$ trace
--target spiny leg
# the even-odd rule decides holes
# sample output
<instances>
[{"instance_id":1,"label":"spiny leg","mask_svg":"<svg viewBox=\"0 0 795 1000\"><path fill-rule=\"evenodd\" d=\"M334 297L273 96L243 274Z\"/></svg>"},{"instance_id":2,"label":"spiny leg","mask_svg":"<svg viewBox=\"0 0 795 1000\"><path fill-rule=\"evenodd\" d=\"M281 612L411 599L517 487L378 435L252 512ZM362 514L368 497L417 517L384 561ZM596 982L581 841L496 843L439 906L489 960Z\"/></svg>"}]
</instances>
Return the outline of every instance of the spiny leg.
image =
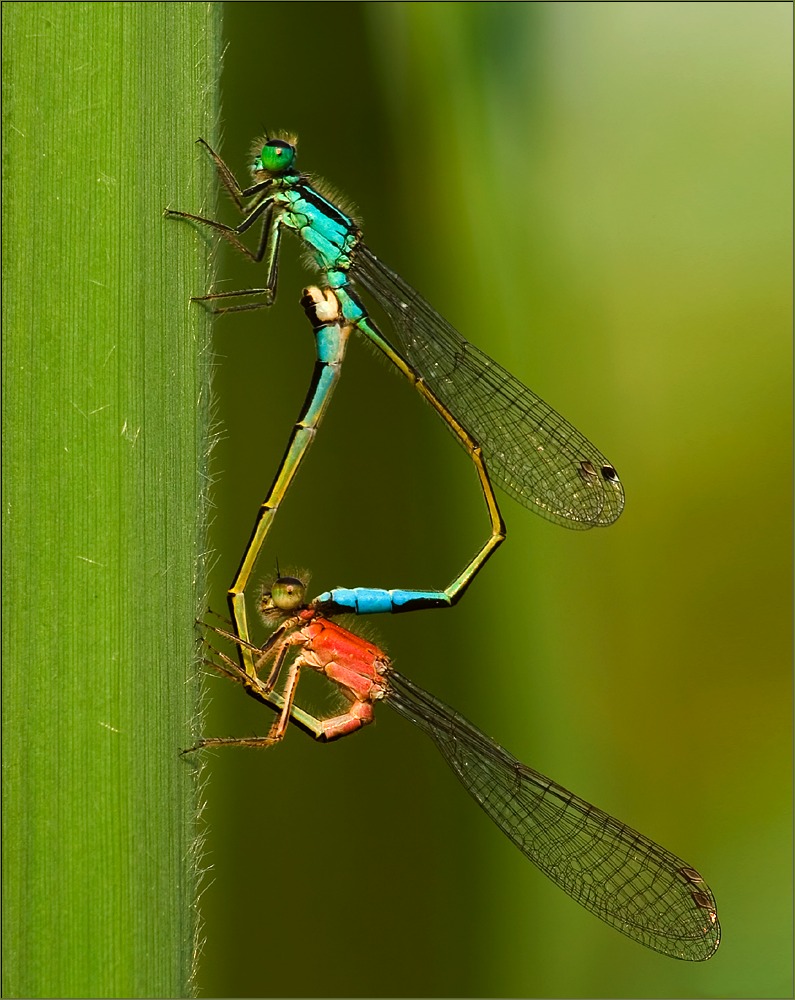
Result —
<instances>
[{"instance_id":1,"label":"spiny leg","mask_svg":"<svg viewBox=\"0 0 795 1000\"><path fill-rule=\"evenodd\" d=\"M217 221L188 213L167 209L165 214L169 217L183 218L211 228L216 231L239 252L256 264L265 261L265 287L235 291L208 293L202 296L194 296L193 301L209 302L215 299L249 295L264 295L265 302L258 304L227 307L211 310L215 314L222 314L271 306L275 300L278 277L278 260L280 248L280 227L279 218L270 202L265 201L255 209L239 227L233 228ZM261 214L263 220L261 234L256 252L252 251L238 238Z\"/></svg>"},{"instance_id":2,"label":"spiny leg","mask_svg":"<svg viewBox=\"0 0 795 1000\"><path fill-rule=\"evenodd\" d=\"M246 212L245 199L247 195L240 186L233 173L220 156L202 137L195 141L204 148L212 158L220 179L229 194L241 212Z\"/></svg>"},{"instance_id":3,"label":"spiny leg","mask_svg":"<svg viewBox=\"0 0 795 1000\"><path fill-rule=\"evenodd\" d=\"M243 252L249 259L256 263L265 260L265 286L261 288L254 288L232 291L214 292L192 297L192 301L207 303L222 299L247 296L263 296L264 302L214 308L210 309L214 316L269 307L275 302L278 279L278 267L281 237L281 229L271 204L264 213L261 233L257 250L252 253L237 237L238 230L219 229L220 234L236 249Z\"/></svg>"},{"instance_id":4,"label":"spiny leg","mask_svg":"<svg viewBox=\"0 0 795 1000\"><path fill-rule=\"evenodd\" d=\"M314 739L322 742L327 740L325 721L295 706L293 700L298 677L289 677L282 694L267 689L265 684L256 676L251 677L234 661L219 650L212 650L220 661L205 657L203 662L242 686L249 696L279 714L266 737L223 738L217 737L203 738L181 753L186 754L209 746L236 745L266 748L281 740L289 719ZM284 650L285 656L289 648L289 642L283 639L277 651L277 658ZM234 639L230 634L209 626L221 634Z\"/></svg>"},{"instance_id":5,"label":"spiny leg","mask_svg":"<svg viewBox=\"0 0 795 1000\"><path fill-rule=\"evenodd\" d=\"M277 706L275 699L261 690L258 678L250 679L233 660L220 651L214 650L220 661L204 657L203 662L228 678L240 684L251 697L275 711L282 711L282 706ZM258 747L264 747L271 746L274 741L269 737L259 737L255 736L243 738L231 737L224 738L218 737L200 738L195 744L180 752L184 755L209 746L232 745L242 745Z\"/></svg>"},{"instance_id":6,"label":"spiny leg","mask_svg":"<svg viewBox=\"0 0 795 1000\"><path fill-rule=\"evenodd\" d=\"M166 209L164 214L169 218L180 218L195 222L217 231L241 253L254 262L258 262L262 259L259 248L264 247L267 243L267 237L260 239L257 251L252 251L241 241L237 237L245 232L265 212L266 218L273 214L265 211L272 207L269 200L264 200L254 208L240 226L232 227L215 220L189 213L171 209Z\"/></svg>"},{"instance_id":7,"label":"spiny leg","mask_svg":"<svg viewBox=\"0 0 795 1000\"><path fill-rule=\"evenodd\" d=\"M242 191L231 171L216 152L202 138L197 140L210 154L223 184L241 212L248 213L238 227L231 227L219 221L177 210L166 209L165 216L187 219L213 229L229 242L236 250L256 264L265 259L266 273L265 289L261 290L266 297L265 305L271 305L275 299L278 271L278 257L280 245L280 212L274 209L272 187L270 178ZM256 251L251 251L239 238L262 216L262 230ZM204 300L235 295L252 294L248 291L206 295L198 298ZM230 307L216 312L240 311L241 307ZM244 199L255 197L254 204L245 205Z\"/></svg>"},{"instance_id":8,"label":"spiny leg","mask_svg":"<svg viewBox=\"0 0 795 1000\"><path fill-rule=\"evenodd\" d=\"M232 171L213 148L201 137L196 140L196 144L200 145L208 152L212 159L221 180L228 192L242 213L247 211L246 200L266 189L272 184L271 179L260 181L242 190Z\"/></svg>"}]
</instances>

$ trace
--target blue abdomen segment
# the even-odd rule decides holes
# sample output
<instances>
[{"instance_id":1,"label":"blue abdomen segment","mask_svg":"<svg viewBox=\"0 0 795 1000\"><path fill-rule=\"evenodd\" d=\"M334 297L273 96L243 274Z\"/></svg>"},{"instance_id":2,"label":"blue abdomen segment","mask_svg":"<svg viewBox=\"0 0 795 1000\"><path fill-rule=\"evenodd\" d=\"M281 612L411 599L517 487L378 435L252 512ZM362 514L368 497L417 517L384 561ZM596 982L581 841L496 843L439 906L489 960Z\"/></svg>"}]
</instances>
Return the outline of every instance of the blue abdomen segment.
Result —
<instances>
[{"instance_id":1,"label":"blue abdomen segment","mask_svg":"<svg viewBox=\"0 0 795 1000\"><path fill-rule=\"evenodd\" d=\"M382 613L399 613L428 608L451 607L451 600L444 591L393 590L359 587L350 589L344 588L336 588L320 595L312 602L312 606L327 615L349 613L360 615Z\"/></svg>"}]
</instances>

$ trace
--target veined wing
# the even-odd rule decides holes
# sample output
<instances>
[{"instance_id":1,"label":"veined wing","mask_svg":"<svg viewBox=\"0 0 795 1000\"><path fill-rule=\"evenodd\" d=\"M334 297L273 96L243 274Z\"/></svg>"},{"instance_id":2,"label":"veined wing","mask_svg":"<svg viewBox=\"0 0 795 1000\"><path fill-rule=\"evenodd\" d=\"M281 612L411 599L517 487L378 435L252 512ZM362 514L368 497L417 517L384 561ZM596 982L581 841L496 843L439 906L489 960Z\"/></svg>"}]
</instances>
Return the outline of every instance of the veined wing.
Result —
<instances>
[{"instance_id":1,"label":"veined wing","mask_svg":"<svg viewBox=\"0 0 795 1000\"><path fill-rule=\"evenodd\" d=\"M464 338L415 291L360 243L354 253L350 276L380 303L394 324L399 351L482 448L490 474L511 496L549 519L569 527L586 528L609 525L617 519L624 506L624 490L613 466L580 432L521 382Z\"/></svg>"},{"instance_id":2,"label":"veined wing","mask_svg":"<svg viewBox=\"0 0 795 1000\"><path fill-rule=\"evenodd\" d=\"M393 708L428 734L467 790L507 837L548 877L585 908L628 937L671 958L703 962L714 954L720 942L720 928L713 893L695 869L656 843L516 760L468 721L393 669L389 674L386 699Z\"/></svg>"}]
</instances>

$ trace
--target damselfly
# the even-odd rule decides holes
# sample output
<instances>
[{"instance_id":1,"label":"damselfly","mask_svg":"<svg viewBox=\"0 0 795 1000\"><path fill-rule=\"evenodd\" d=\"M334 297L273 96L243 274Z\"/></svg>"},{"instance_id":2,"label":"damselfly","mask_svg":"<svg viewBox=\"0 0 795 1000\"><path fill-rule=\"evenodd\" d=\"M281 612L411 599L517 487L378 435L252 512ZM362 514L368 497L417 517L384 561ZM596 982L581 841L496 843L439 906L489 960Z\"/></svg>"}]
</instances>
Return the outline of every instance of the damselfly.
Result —
<instances>
[{"instance_id":1,"label":"damselfly","mask_svg":"<svg viewBox=\"0 0 795 1000\"><path fill-rule=\"evenodd\" d=\"M720 943L720 928L714 896L697 870L659 845L520 762L463 717L396 671L387 655L376 646L337 624L305 600L305 585L300 579L283 577L262 598L262 611L267 618L280 622L264 646L255 651L255 674L250 675L227 656L206 661L242 686L251 697L280 712L266 737L201 739L191 750L219 746L269 747L283 739L291 718L318 741L328 742L357 731L373 719L375 703L383 701L431 738L462 784L503 833L552 881L596 916L635 941L672 958L694 961L710 959ZM322 720L292 706L302 669L317 671L335 683L347 704L343 712ZM287 668L281 694L274 691L285 664ZM239 644L240 638L218 629L214 630ZM265 681L258 673L270 663Z\"/></svg>"},{"instance_id":2,"label":"damselfly","mask_svg":"<svg viewBox=\"0 0 795 1000\"><path fill-rule=\"evenodd\" d=\"M212 227L252 261L265 263L264 287L201 296L206 301L261 294L263 301L218 308L217 312L241 311L271 304L275 299L282 228L296 233L339 301L339 324L357 328L419 389L476 462L482 453L491 477L521 503L564 526L583 528L610 525L623 510L624 492L615 469L579 431L492 359L468 342L399 276L380 262L364 243L357 223L296 168L296 139L284 136L260 139L252 163L253 185L243 190L228 167L203 139L198 140L211 154L221 180L245 218L237 228L190 213L167 210L167 214ZM478 470L489 508L492 533L478 555L445 591L447 605L455 603L505 535L489 479L482 466ZM395 342L382 335L352 285L358 284L375 299L393 322ZM261 218L263 227L256 251L252 251L238 238ZM305 406L323 406L328 385L315 381ZM229 594L236 619L241 612L235 605L240 573Z\"/></svg>"}]
</instances>

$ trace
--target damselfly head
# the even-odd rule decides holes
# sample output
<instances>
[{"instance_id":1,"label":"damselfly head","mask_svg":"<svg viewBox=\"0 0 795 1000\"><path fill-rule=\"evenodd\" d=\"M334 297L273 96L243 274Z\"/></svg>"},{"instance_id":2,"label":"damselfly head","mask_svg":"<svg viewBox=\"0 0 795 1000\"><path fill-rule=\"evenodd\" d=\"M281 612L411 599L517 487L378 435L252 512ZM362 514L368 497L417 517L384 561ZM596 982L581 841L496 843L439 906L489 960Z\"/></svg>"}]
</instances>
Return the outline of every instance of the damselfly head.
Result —
<instances>
[{"instance_id":1,"label":"damselfly head","mask_svg":"<svg viewBox=\"0 0 795 1000\"><path fill-rule=\"evenodd\" d=\"M284 133L279 133L272 137L266 136L256 141L252 151L253 161L251 170L254 175L265 173L275 177L286 173L293 169L296 156L297 137Z\"/></svg>"},{"instance_id":2,"label":"damselfly head","mask_svg":"<svg viewBox=\"0 0 795 1000\"><path fill-rule=\"evenodd\" d=\"M286 576L277 578L270 587L265 587L261 595L260 608L263 617L274 617L286 612L293 612L304 606L306 601L306 585L304 581L295 577Z\"/></svg>"}]
</instances>

